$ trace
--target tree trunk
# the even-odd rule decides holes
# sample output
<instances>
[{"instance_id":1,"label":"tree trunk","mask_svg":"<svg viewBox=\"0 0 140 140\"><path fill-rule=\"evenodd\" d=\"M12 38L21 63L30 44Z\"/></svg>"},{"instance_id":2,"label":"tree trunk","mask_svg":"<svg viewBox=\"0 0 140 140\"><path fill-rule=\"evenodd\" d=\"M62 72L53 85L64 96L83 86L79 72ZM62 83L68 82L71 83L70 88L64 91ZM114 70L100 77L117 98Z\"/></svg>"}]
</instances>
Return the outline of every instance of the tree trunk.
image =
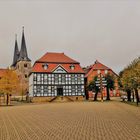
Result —
<instances>
[{"instance_id":1,"label":"tree trunk","mask_svg":"<svg viewBox=\"0 0 140 140\"><path fill-rule=\"evenodd\" d=\"M94 97L94 101L97 101L97 98L98 92L96 92Z\"/></svg>"},{"instance_id":2,"label":"tree trunk","mask_svg":"<svg viewBox=\"0 0 140 140\"><path fill-rule=\"evenodd\" d=\"M88 86L85 86L85 90L86 100L90 99L89 98L89 91L87 87ZM86 77L84 81L85 85L88 85L87 80L87 79Z\"/></svg>"},{"instance_id":3,"label":"tree trunk","mask_svg":"<svg viewBox=\"0 0 140 140\"><path fill-rule=\"evenodd\" d=\"M132 92L132 96L133 98L132 99L134 103L134 89Z\"/></svg>"},{"instance_id":4,"label":"tree trunk","mask_svg":"<svg viewBox=\"0 0 140 140\"><path fill-rule=\"evenodd\" d=\"M10 95L6 94L7 98L6 99L6 104L8 107L9 100L9 96Z\"/></svg>"},{"instance_id":5,"label":"tree trunk","mask_svg":"<svg viewBox=\"0 0 140 140\"><path fill-rule=\"evenodd\" d=\"M29 92L27 92L26 95L26 101L29 102Z\"/></svg>"},{"instance_id":6,"label":"tree trunk","mask_svg":"<svg viewBox=\"0 0 140 140\"><path fill-rule=\"evenodd\" d=\"M22 97L21 101L23 101L23 90L22 93Z\"/></svg>"},{"instance_id":7,"label":"tree trunk","mask_svg":"<svg viewBox=\"0 0 140 140\"><path fill-rule=\"evenodd\" d=\"M90 99L89 98L89 93L87 89L85 90L86 100Z\"/></svg>"},{"instance_id":8,"label":"tree trunk","mask_svg":"<svg viewBox=\"0 0 140 140\"><path fill-rule=\"evenodd\" d=\"M106 100L110 100L110 95L109 88L107 86L106 89L107 95Z\"/></svg>"},{"instance_id":9,"label":"tree trunk","mask_svg":"<svg viewBox=\"0 0 140 140\"><path fill-rule=\"evenodd\" d=\"M135 88L135 92L137 105L138 107L139 97L138 90L136 89Z\"/></svg>"},{"instance_id":10,"label":"tree trunk","mask_svg":"<svg viewBox=\"0 0 140 140\"><path fill-rule=\"evenodd\" d=\"M127 101L130 101L131 103L131 90L127 90Z\"/></svg>"}]
</instances>

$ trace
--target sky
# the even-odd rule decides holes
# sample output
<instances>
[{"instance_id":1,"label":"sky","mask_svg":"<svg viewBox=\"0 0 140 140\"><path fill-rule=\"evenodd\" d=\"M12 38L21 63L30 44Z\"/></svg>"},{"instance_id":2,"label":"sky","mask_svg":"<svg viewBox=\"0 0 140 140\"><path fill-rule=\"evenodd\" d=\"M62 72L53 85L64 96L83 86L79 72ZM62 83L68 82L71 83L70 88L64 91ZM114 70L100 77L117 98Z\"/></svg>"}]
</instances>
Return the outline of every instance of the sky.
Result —
<instances>
[{"instance_id":1,"label":"sky","mask_svg":"<svg viewBox=\"0 0 140 140\"><path fill-rule=\"evenodd\" d=\"M140 55L140 0L29 0L0 0L0 68L5 68L12 64L13 58L15 39L15 34L17 34L18 45L20 49L21 44L22 26L24 26L25 30L25 34L26 44L28 52L29 57L32 61L32 64L43 55L47 52L63 52L67 55L76 60L80 62L81 66L84 67L93 64L97 60L102 63L111 68L117 73L129 64L132 60Z\"/></svg>"}]
</instances>

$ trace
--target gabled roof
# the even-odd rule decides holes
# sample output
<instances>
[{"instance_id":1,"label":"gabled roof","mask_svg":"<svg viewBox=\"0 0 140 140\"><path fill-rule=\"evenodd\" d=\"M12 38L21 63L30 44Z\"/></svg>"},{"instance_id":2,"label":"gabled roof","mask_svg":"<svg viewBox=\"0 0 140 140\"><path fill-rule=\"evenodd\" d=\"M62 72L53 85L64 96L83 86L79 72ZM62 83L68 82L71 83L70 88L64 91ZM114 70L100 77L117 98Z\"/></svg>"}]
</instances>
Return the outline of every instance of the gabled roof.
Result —
<instances>
[{"instance_id":1,"label":"gabled roof","mask_svg":"<svg viewBox=\"0 0 140 140\"><path fill-rule=\"evenodd\" d=\"M35 63L32 69L32 72L40 72L53 73L54 70L59 66L60 66L69 73L84 73L83 69L81 68L80 63L74 60L67 56L63 53L46 53L45 55L35 62ZM48 65L48 68L46 69L43 68L43 65L46 64ZM72 64L75 68L72 70L70 67Z\"/></svg>"},{"instance_id":2,"label":"gabled roof","mask_svg":"<svg viewBox=\"0 0 140 140\"><path fill-rule=\"evenodd\" d=\"M108 67L104 65L97 60L96 60L94 64L89 66L87 69L88 69L86 74L85 77L87 77L93 72L91 71L100 70L110 70L116 75L118 75L114 72Z\"/></svg>"},{"instance_id":3,"label":"gabled roof","mask_svg":"<svg viewBox=\"0 0 140 140\"><path fill-rule=\"evenodd\" d=\"M55 69L51 71L54 73L59 73L61 71L63 73L67 73L67 70L63 67L61 66L63 65L57 65L59 66L55 67Z\"/></svg>"},{"instance_id":4,"label":"gabled roof","mask_svg":"<svg viewBox=\"0 0 140 140\"><path fill-rule=\"evenodd\" d=\"M67 56L63 53L55 53L47 52L45 55L38 60L36 61L38 62L53 63L67 63L76 64L74 63L78 64L80 63L76 61Z\"/></svg>"},{"instance_id":5,"label":"gabled roof","mask_svg":"<svg viewBox=\"0 0 140 140\"><path fill-rule=\"evenodd\" d=\"M111 68L109 68L103 64L101 63L97 60L96 60L94 64L89 67L95 70L103 70L101 69L105 70L109 70Z\"/></svg>"}]
</instances>

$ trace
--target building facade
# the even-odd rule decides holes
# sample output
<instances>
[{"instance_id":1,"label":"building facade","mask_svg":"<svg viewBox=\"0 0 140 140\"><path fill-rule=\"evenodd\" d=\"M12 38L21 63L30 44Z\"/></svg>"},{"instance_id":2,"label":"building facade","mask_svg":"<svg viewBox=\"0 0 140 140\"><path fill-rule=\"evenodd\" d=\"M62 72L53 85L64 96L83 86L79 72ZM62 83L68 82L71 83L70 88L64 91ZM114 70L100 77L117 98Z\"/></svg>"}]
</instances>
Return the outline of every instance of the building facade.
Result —
<instances>
[{"instance_id":1,"label":"building facade","mask_svg":"<svg viewBox=\"0 0 140 140\"><path fill-rule=\"evenodd\" d=\"M33 65L32 73L30 76L30 96L33 97L34 102L35 100L50 101L59 96L66 97L67 97L72 100L84 100L85 95L84 80L84 72L81 67L79 62L76 61L70 58L63 53L46 53L45 55L35 62L34 67Z\"/></svg>"},{"instance_id":2,"label":"building facade","mask_svg":"<svg viewBox=\"0 0 140 140\"><path fill-rule=\"evenodd\" d=\"M17 41L17 37L16 36L15 42L15 46L14 53L13 62L11 66L11 69L15 71L16 71L16 72L18 75L19 76L22 88L23 90L21 91L25 93L22 94L25 94L29 92L29 75L31 71L31 61L28 56L26 45L24 33L24 28L23 26L22 37L21 44L21 48L19 52L19 50Z\"/></svg>"},{"instance_id":3,"label":"building facade","mask_svg":"<svg viewBox=\"0 0 140 140\"><path fill-rule=\"evenodd\" d=\"M99 75L99 73L104 77L108 74L112 75L114 77L115 81L115 89L112 91L110 91L110 95L113 96L119 96L118 82L117 77L118 79L118 76L112 69L108 67L96 60L94 64L89 66L85 68L84 67L85 74L86 72L85 77L86 85L89 85L92 80L93 82L94 77ZM86 91L87 98L90 97L92 98L94 94L90 91L91 92ZM106 96L106 88L103 88L103 95Z\"/></svg>"}]
</instances>

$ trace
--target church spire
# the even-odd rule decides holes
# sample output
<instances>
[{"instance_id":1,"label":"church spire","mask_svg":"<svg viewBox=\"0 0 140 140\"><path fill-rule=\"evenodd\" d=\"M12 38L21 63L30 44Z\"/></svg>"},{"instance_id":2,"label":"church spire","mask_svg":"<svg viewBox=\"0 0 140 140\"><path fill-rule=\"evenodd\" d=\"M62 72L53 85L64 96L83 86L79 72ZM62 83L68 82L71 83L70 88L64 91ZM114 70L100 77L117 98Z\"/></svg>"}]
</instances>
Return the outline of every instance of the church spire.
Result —
<instances>
[{"instance_id":1,"label":"church spire","mask_svg":"<svg viewBox=\"0 0 140 140\"><path fill-rule=\"evenodd\" d=\"M22 28L22 35L21 48L20 52L19 61L23 60L30 61L31 61L28 57L26 45L24 34L24 25Z\"/></svg>"},{"instance_id":2,"label":"church spire","mask_svg":"<svg viewBox=\"0 0 140 140\"><path fill-rule=\"evenodd\" d=\"M11 65L15 66L19 57L19 51L17 41L17 33L15 36L15 47L14 51L13 64Z\"/></svg>"}]
</instances>

